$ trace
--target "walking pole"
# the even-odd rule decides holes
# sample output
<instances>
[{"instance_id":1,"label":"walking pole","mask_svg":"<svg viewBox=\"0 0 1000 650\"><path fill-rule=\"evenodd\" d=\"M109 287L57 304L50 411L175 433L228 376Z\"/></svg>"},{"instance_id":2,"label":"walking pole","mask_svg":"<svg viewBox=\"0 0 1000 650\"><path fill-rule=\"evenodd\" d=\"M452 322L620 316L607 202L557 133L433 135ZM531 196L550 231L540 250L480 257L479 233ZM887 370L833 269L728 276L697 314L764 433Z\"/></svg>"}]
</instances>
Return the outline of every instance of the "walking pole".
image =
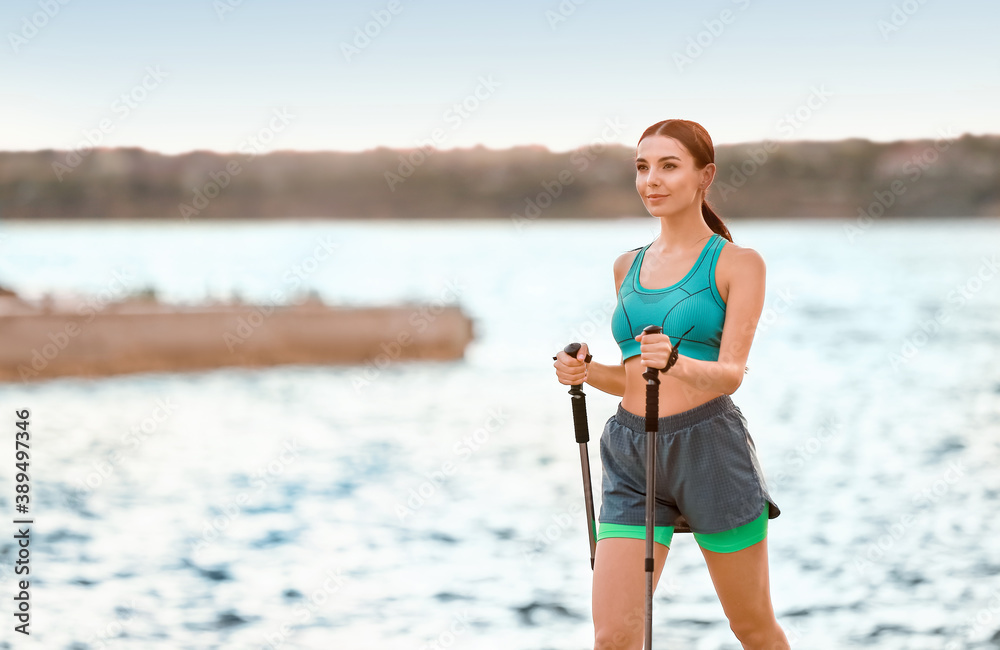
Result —
<instances>
[{"instance_id":1,"label":"walking pole","mask_svg":"<svg viewBox=\"0 0 1000 650\"><path fill-rule=\"evenodd\" d=\"M654 565L653 546L653 538L655 519L655 477L656 435L658 431L658 409L659 369L649 366L642 375L646 382L646 408L645 427L647 435L645 516L646 523L645 540L646 599L645 604L645 639L644 650L651 650L652 628L652 606ZM662 333L662 327L651 325L644 328L643 334Z\"/></svg>"},{"instance_id":2,"label":"walking pole","mask_svg":"<svg viewBox=\"0 0 1000 650\"><path fill-rule=\"evenodd\" d=\"M645 567L646 579L645 650L651 650L652 624L652 606L654 565L653 546L653 536L655 524L655 481L656 435L658 431L658 407L659 373L673 365L679 352L680 340L692 330L693 326L674 344L665 369L647 367L642 376L646 381L646 407L645 428L647 435L646 480L646 529L645 533L646 545ZM675 532L691 532L684 519L683 523L674 521ZM662 327L651 325L644 328L643 334L654 334L662 332Z\"/></svg>"},{"instance_id":3,"label":"walking pole","mask_svg":"<svg viewBox=\"0 0 1000 650\"><path fill-rule=\"evenodd\" d=\"M589 440L589 430L586 409L585 395L581 389L582 384L575 384L570 387L569 392L571 398L576 440L579 444L582 469L584 492L590 549L590 560L592 571L595 563L596 545L596 526L588 449L587 444ZM575 342L568 344L563 351L575 358L581 347L580 343ZM593 357L589 352L584 362L589 363Z\"/></svg>"}]
</instances>

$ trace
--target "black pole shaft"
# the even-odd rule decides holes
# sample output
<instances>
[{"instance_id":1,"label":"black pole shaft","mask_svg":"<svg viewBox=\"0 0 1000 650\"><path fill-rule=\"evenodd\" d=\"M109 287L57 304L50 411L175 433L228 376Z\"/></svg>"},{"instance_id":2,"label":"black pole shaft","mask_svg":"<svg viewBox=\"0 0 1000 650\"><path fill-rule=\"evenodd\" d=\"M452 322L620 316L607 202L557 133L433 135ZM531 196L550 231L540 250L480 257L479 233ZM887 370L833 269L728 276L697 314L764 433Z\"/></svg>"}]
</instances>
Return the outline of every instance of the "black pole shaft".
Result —
<instances>
[{"instance_id":1,"label":"black pole shaft","mask_svg":"<svg viewBox=\"0 0 1000 650\"><path fill-rule=\"evenodd\" d=\"M590 562L592 570L594 569L596 552L596 523L594 514L595 510L592 492L592 487L588 448L586 443L580 443L581 464L583 480L588 531L590 550Z\"/></svg>"},{"instance_id":2,"label":"black pole shaft","mask_svg":"<svg viewBox=\"0 0 1000 650\"><path fill-rule=\"evenodd\" d=\"M656 442L658 427L658 409L659 369L648 367L642 376L646 379L646 403L645 428L647 435L645 513L646 520L645 541L646 600L645 605L645 641L644 650L651 650L652 634L652 601L654 586L654 569L653 538L655 526L655 506ZM660 326L650 325L643 329L644 334L662 333Z\"/></svg>"},{"instance_id":3,"label":"black pole shaft","mask_svg":"<svg viewBox=\"0 0 1000 650\"><path fill-rule=\"evenodd\" d=\"M574 423L575 438L579 444L582 472L590 552L590 562L592 571L595 563L596 547L596 525L588 447L589 437L589 428L587 416L585 395L582 389L582 384L575 384L570 387L569 392L571 399ZM575 358L581 347L580 343L573 342L565 347L563 351ZM590 363L592 355L588 354L584 362Z\"/></svg>"}]
</instances>

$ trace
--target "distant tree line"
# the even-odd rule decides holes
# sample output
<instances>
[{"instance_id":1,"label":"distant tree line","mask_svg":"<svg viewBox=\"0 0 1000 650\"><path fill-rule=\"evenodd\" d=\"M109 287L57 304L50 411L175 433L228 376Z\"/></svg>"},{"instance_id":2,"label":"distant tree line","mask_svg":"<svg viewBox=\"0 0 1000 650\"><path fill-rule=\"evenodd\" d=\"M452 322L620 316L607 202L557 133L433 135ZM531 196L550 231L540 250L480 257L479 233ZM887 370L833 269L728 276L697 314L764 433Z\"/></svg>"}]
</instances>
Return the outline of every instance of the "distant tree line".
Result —
<instances>
[{"instance_id":1,"label":"distant tree line","mask_svg":"<svg viewBox=\"0 0 1000 650\"><path fill-rule=\"evenodd\" d=\"M290 218L428 218L541 220L643 216L647 214L635 190L634 147L598 145L557 153L540 146L521 146L499 151L480 147L448 150L378 148L362 152L278 152L261 155L199 151L170 156L135 148L70 151L0 152L0 219L159 219L172 220ZM747 217L939 217L1000 215L1000 136L965 136L879 143L857 138L838 141L768 141L716 147L717 174L709 198L723 219Z\"/></svg>"}]
</instances>

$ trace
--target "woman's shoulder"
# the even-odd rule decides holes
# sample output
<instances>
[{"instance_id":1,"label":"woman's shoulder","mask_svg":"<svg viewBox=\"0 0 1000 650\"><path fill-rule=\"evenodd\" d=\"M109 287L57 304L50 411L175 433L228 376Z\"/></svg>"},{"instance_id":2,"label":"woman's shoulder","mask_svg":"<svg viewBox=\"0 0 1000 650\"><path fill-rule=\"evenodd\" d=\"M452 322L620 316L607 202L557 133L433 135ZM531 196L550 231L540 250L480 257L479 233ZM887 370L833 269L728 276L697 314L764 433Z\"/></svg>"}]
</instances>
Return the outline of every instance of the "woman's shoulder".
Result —
<instances>
[{"instance_id":1,"label":"woman's shoulder","mask_svg":"<svg viewBox=\"0 0 1000 650\"><path fill-rule=\"evenodd\" d=\"M623 281L639 252L644 247L640 247L624 252L616 258L613 266L616 283L616 288L620 288Z\"/></svg>"},{"instance_id":2,"label":"woman's shoulder","mask_svg":"<svg viewBox=\"0 0 1000 650\"><path fill-rule=\"evenodd\" d=\"M745 275L759 272L763 273L766 269L764 260L760 253L753 248L740 246L730 241L726 240L720 251L716 264L716 273L724 276L733 275Z\"/></svg>"},{"instance_id":3,"label":"woman's shoulder","mask_svg":"<svg viewBox=\"0 0 1000 650\"><path fill-rule=\"evenodd\" d=\"M634 260L638 253L643 247L641 246L622 253L616 258L614 264L616 271L622 266L626 271Z\"/></svg>"}]
</instances>

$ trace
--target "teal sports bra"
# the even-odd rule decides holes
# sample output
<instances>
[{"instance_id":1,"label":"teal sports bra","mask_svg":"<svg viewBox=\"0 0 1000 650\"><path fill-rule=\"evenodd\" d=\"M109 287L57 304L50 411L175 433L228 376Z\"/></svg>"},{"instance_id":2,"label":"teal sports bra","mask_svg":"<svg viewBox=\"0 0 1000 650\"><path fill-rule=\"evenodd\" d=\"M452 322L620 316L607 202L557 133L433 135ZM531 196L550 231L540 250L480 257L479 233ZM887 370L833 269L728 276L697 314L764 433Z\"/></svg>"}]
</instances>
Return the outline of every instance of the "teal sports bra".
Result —
<instances>
[{"instance_id":1,"label":"teal sports bra","mask_svg":"<svg viewBox=\"0 0 1000 650\"><path fill-rule=\"evenodd\" d=\"M620 287L616 306L611 319L612 332L621 350L623 361L640 354L640 343L635 339L647 325L659 325L673 344L682 343L679 352L686 356L703 360L717 361L725 317L726 306L718 292L715 280L715 268L720 251L729 240L714 232L703 248L696 262L684 278L674 285L658 290L644 289L638 278L645 252L652 242L641 248L634 260Z\"/></svg>"}]
</instances>

